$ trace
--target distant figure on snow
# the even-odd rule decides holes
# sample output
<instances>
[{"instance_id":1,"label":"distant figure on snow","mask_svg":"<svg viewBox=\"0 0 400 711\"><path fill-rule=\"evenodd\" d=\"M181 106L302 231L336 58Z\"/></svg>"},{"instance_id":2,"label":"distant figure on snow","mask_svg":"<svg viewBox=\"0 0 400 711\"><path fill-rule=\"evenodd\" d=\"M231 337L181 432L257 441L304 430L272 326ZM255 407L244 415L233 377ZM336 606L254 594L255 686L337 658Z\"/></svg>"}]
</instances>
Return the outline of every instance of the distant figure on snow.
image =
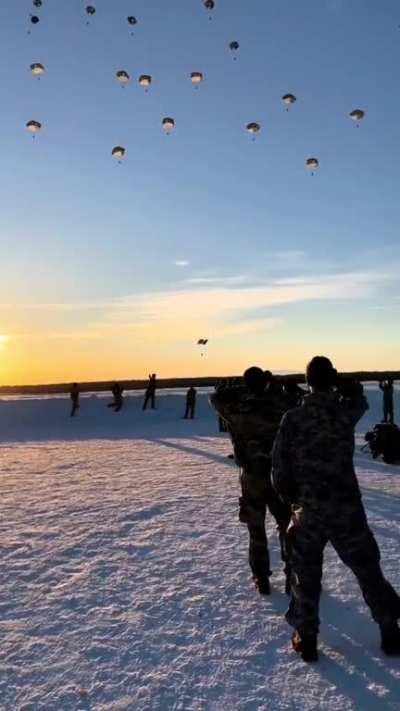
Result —
<instances>
[{"instance_id":1,"label":"distant figure on snow","mask_svg":"<svg viewBox=\"0 0 400 711\"><path fill-rule=\"evenodd\" d=\"M393 378L389 378L385 381L379 381L379 387L383 393L383 422L393 424L394 422L394 383Z\"/></svg>"},{"instance_id":2,"label":"distant figure on snow","mask_svg":"<svg viewBox=\"0 0 400 711\"><path fill-rule=\"evenodd\" d=\"M123 403L123 387L119 383L115 382L114 383L111 389L114 398L113 402L107 405L108 408L114 408L114 412L118 412L122 409Z\"/></svg>"},{"instance_id":3,"label":"distant figure on snow","mask_svg":"<svg viewBox=\"0 0 400 711\"><path fill-rule=\"evenodd\" d=\"M145 393L145 397L142 410L146 410L148 404L150 400L151 403L151 409L155 409L155 397L157 384L156 381L156 374L149 374L149 380L147 388Z\"/></svg>"},{"instance_id":4,"label":"distant figure on snow","mask_svg":"<svg viewBox=\"0 0 400 711\"><path fill-rule=\"evenodd\" d=\"M186 396L186 408L185 412L184 419L189 419L187 418L193 419L195 415L196 402L197 396L197 391L192 385L188 390Z\"/></svg>"},{"instance_id":5,"label":"distant figure on snow","mask_svg":"<svg viewBox=\"0 0 400 711\"><path fill-rule=\"evenodd\" d=\"M73 383L70 390L70 396L72 404L71 415L69 416L74 417L80 407L79 398L80 393L78 384L77 383Z\"/></svg>"}]
</instances>

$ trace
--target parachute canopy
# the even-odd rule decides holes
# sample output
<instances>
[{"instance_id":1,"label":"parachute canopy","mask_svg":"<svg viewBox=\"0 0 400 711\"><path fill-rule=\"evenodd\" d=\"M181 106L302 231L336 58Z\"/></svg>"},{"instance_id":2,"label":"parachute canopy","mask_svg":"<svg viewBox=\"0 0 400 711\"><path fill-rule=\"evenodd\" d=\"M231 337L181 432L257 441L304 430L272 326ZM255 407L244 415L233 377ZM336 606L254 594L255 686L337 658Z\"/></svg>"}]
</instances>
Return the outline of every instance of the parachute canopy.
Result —
<instances>
[{"instance_id":1,"label":"parachute canopy","mask_svg":"<svg viewBox=\"0 0 400 711\"><path fill-rule=\"evenodd\" d=\"M260 123L252 122L248 124L247 123L246 129L249 133L253 134L257 134L261 129Z\"/></svg>"},{"instance_id":2,"label":"parachute canopy","mask_svg":"<svg viewBox=\"0 0 400 711\"><path fill-rule=\"evenodd\" d=\"M317 158L308 158L306 161L306 167L311 170L314 170L319 168L319 162Z\"/></svg>"},{"instance_id":3,"label":"parachute canopy","mask_svg":"<svg viewBox=\"0 0 400 711\"><path fill-rule=\"evenodd\" d=\"M42 0L33 0L33 5L37 8L43 7L42 6L43 3Z\"/></svg>"},{"instance_id":4,"label":"parachute canopy","mask_svg":"<svg viewBox=\"0 0 400 711\"><path fill-rule=\"evenodd\" d=\"M89 15L94 15L96 12L96 8L92 5L87 5L86 8L86 13Z\"/></svg>"},{"instance_id":5,"label":"parachute canopy","mask_svg":"<svg viewBox=\"0 0 400 711\"><path fill-rule=\"evenodd\" d=\"M167 117L163 119L162 124L163 127L166 133L168 133L172 131L175 127L175 121L172 117Z\"/></svg>"},{"instance_id":6,"label":"parachute canopy","mask_svg":"<svg viewBox=\"0 0 400 711\"><path fill-rule=\"evenodd\" d=\"M38 16L32 15L30 19L30 20L32 24L36 24L39 23L40 19Z\"/></svg>"},{"instance_id":7,"label":"parachute canopy","mask_svg":"<svg viewBox=\"0 0 400 711\"><path fill-rule=\"evenodd\" d=\"M120 146L117 146L113 148L112 152L112 156L120 160L125 156L126 150L125 148Z\"/></svg>"},{"instance_id":8,"label":"parachute canopy","mask_svg":"<svg viewBox=\"0 0 400 711\"><path fill-rule=\"evenodd\" d=\"M349 114L349 116L352 120L357 122L360 121L364 118L365 114L366 113L362 110L358 109L354 110Z\"/></svg>"},{"instance_id":9,"label":"parachute canopy","mask_svg":"<svg viewBox=\"0 0 400 711\"><path fill-rule=\"evenodd\" d=\"M152 79L151 75L141 75L139 78L139 85L144 87L148 87L151 85Z\"/></svg>"},{"instance_id":10,"label":"parachute canopy","mask_svg":"<svg viewBox=\"0 0 400 711\"><path fill-rule=\"evenodd\" d=\"M137 24L137 20L135 16L128 16L127 21L129 25L133 26Z\"/></svg>"},{"instance_id":11,"label":"parachute canopy","mask_svg":"<svg viewBox=\"0 0 400 711\"><path fill-rule=\"evenodd\" d=\"M127 71L123 70L120 70L116 72L116 77L118 81L122 84L125 84L129 82L130 81L130 77Z\"/></svg>"},{"instance_id":12,"label":"parachute canopy","mask_svg":"<svg viewBox=\"0 0 400 711\"><path fill-rule=\"evenodd\" d=\"M203 346L207 345L208 341L208 339L202 339L204 338L197 340L197 345L203 345Z\"/></svg>"},{"instance_id":13,"label":"parachute canopy","mask_svg":"<svg viewBox=\"0 0 400 711\"><path fill-rule=\"evenodd\" d=\"M239 43L236 41L232 41L231 43L230 41L229 48L233 51L237 51L239 48Z\"/></svg>"},{"instance_id":14,"label":"parachute canopy","mask_svg":"<svg viewBox=\"0 0 400 711\"><path fill-rule=\"evenodd\" d=\"M215 0L204 0L204 5L206 9L211 11L212 10L215 8Z\"/></svg>"},{"instance_id":15,"label":"parachute canopy","mask_svg":"<svg viewBox=\"0 0 400 711\"><path fill-rule=\"evenodd\" d=\"M296 98L294 95L289 93L290 94L286 94L282 97L282 101L287 105L290 105L295 103L297 99Z\"/></svg>"},{"instance_id":16,"label":"parachute canopy","mask_svg":"<svg viewBox=\"0 0 400 711\"><path fill-rule=\"evenodd\" d=\"M194 84L199 84L203 81L204 77L202 73L200 72L192 72L190 76L191 76L191 82Z\"/></svg>"},{"instance_id":17,"label":"parachute canopy","mask_svg":"<svg viewBox=\"0 0 400 711\"><path fill-rule=\"evenodd\" d=\"M42 128L42 124L39 122L35 120L31 120L26 123L26 127L28 131L34 134L39 132Z\"/></svg>"},{"instance_id":18,"label":"parachute canopy","mask_svg":"<svg viewBox=\"0 0 400 711\"><path fill-rule=\"evenodd\" d=\"M43 64L39 63L34 63L30 65L30 67L32 74L36 75L40 75L44 73L45 72L45 68Z\"/></svg>"}]
</instances>

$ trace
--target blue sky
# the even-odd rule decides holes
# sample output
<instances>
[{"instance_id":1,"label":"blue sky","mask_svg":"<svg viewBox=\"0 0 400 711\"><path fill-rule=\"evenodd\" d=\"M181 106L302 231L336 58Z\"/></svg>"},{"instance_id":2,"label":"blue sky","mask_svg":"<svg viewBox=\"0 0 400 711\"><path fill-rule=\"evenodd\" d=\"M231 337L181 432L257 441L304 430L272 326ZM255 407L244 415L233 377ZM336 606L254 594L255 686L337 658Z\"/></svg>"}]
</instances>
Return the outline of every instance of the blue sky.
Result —
<instances>
[{"instance_id":1,"label":"blue sky","mask_svg":"<svg viewBox=\"0 0 400 711\"><path fill-rule=\"evenodd\" d=\"M0 330L4 335L2 382L54 379L109 377L139 376L148 359L163 374L236 371L260 354L278 368L298 370L320 345L343 367L395 367L399 339L394 326L399 306L399 172L400 146L398 72L400 53L400 10L395 0L308 0L304 2L217 0L211 23L201 1L96 0L97 13L87 27L83 1L44 0L39 22L28 35L31 2L3 0L1 56L2 116L1 208L2 262ZM200 360L191 342L204 334L212 337L208 358ZM41 120L44 129L34 142L23 128L29 119ZM263 130L253 143L243 128L249 121L260 121ZM42 61L48 71L39 82L29 74L29 64ZM174 116L177 130L168 137L160 130L163 116ZM124 90L113 79L117 69L126 69L133 79ZM114 145L124 145L128 151L122 166L111 160ZM140 73L153 74L153 85L147 94L136 83ZM346 116L355 107L367 111L359 129ZM317 156L321 167L313 177L303 167L307 157ZM287 113L279 97L292 91L299 100ZM204 72L205 81L196 91L188 77L195 70ZM241 42L236 62L227 47L231 39ZM126 17L132 13L139 19L132 38ZM70 366L65 359L66 349L75 354ZM118 341L118 354L109 344Z\"/></svg>"}]
</instances>

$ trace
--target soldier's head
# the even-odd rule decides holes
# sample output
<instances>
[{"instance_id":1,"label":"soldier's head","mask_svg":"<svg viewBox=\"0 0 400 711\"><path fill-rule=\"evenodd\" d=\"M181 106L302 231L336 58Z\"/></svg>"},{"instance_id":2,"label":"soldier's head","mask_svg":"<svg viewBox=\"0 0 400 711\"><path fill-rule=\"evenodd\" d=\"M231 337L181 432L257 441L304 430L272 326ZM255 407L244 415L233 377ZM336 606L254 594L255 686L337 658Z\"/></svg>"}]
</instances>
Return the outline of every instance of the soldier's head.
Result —
<instances>
[{"instance_id":1,"label":"soldier's head","mask_svg":"<svg viewBox=\"0 0 400 711\"><path fill-rule=\"evenodd\" d=\"M246 388L254 393L262 393L265 389L267 383L267 379L265 374L262 369L254 366L245 371L243 377Z\"/></svg>"},{"instance_id":2,"label":"soldier's head","mask_svg":"<svg viewBox=\"0 0 400 711\"><path fill-rule=\"evenodd\" d=\"M328 391L337 383L337 372L329 359L323 356L316 356L307 364L306 377L308 385L315 391Z\"/></svg>"}]
</instances>

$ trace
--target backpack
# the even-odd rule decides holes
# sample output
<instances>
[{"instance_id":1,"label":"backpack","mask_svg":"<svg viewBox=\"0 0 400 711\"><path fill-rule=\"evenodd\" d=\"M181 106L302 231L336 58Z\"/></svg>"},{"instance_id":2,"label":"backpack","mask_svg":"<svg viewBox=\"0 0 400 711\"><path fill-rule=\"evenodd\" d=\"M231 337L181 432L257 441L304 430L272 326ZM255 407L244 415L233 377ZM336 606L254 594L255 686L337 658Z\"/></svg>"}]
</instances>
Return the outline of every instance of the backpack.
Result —
<instances>
[{"instance_id":1,"label":"backpack","mask_svg":"<svg viewBox=\"0 0 400 711\"><path fill-rule=\"evenodd\" d=\"M374 459L381 455L385 463L390 464L398 462L400 463L400 428L393 424L382 423L375 426L373 430L369 432L365 435L365 439L368 444Z\"/></svg>"}]
</instances>

